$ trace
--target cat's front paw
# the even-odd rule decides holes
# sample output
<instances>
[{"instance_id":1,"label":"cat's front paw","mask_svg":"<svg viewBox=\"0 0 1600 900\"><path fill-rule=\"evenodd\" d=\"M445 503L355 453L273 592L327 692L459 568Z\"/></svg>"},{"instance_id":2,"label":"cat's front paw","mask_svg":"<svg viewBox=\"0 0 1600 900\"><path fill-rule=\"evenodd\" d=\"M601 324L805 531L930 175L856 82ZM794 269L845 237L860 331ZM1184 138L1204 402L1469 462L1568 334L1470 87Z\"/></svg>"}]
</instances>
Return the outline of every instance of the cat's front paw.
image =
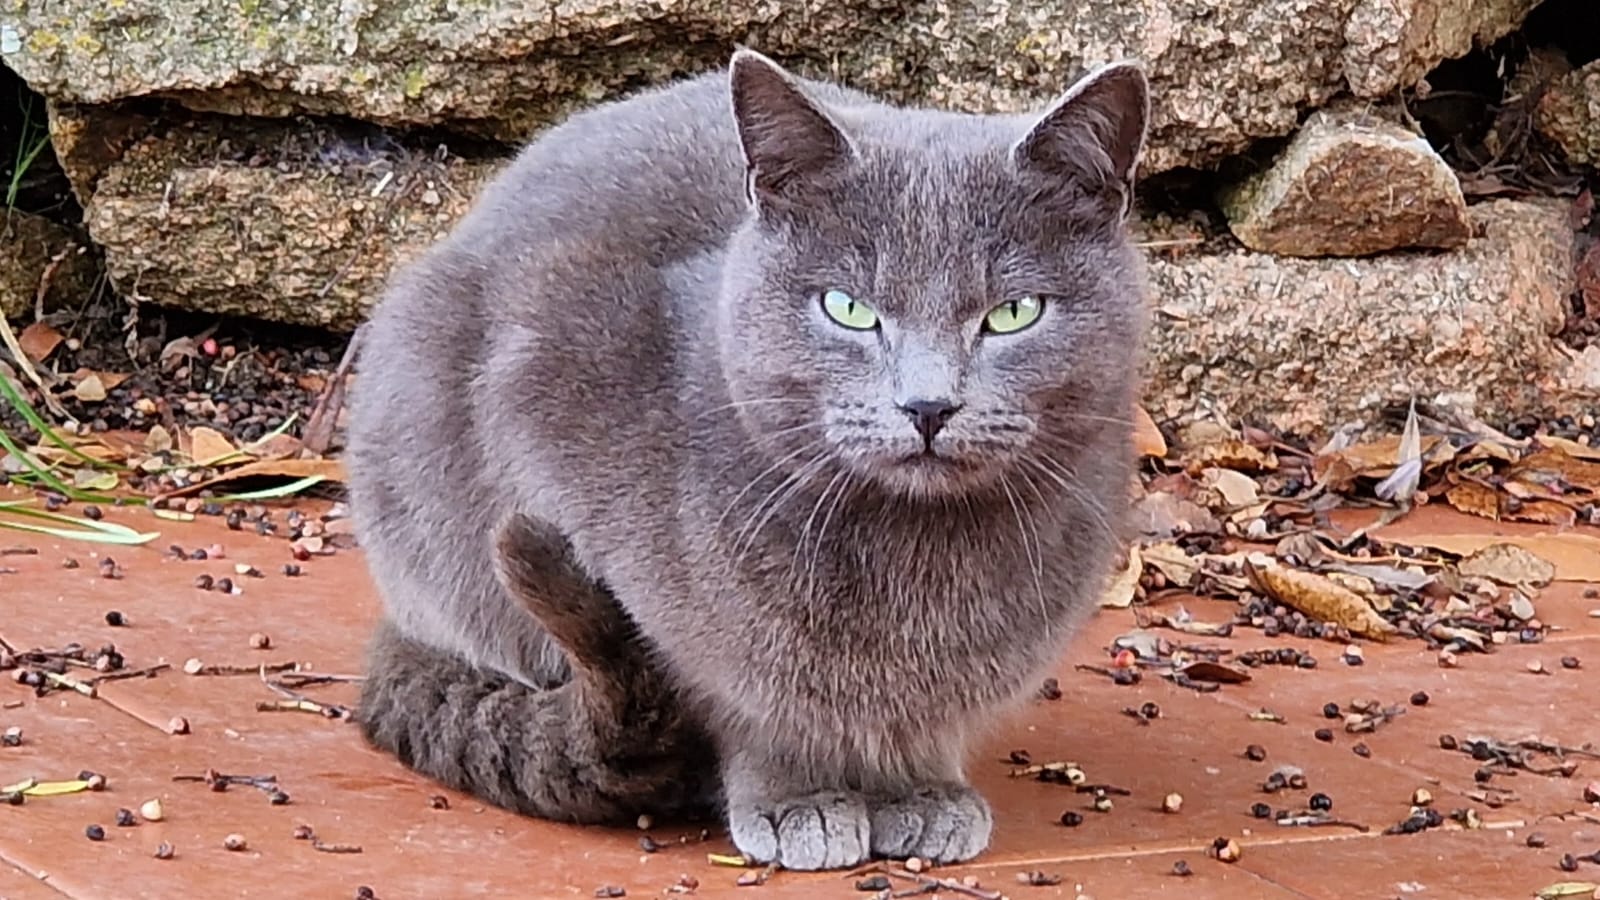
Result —
<instances>
[{"instance_id":1,"label":"cat's front paw","mask_svg":"<svg viewBox=\"0 0 1600 900\"><path fill-rule=\"evenodd\" d=\"M988 802L972 788L962 785L941 785L920 788L909 794L881 799L873 804L870 819L870 849L875 856L899 859L915 856L932 862L947 863L970 860L987 847L992 833L993 817Z\"/></svg>"},{"instance_id":2,"label":"cat's front paw","mask_svg":"<svg viewBox=\"0 0 1600 900\"><path fill-rule=\"evenodd\" d=\"M856 866L867 859L870 847L868 807L860 795L847 792L820 792L775 802L735 806L729 810L729 827L732 840L741 853L763 863L775 862L787 869L814 870Z\"/></svg>"}]
</instances>

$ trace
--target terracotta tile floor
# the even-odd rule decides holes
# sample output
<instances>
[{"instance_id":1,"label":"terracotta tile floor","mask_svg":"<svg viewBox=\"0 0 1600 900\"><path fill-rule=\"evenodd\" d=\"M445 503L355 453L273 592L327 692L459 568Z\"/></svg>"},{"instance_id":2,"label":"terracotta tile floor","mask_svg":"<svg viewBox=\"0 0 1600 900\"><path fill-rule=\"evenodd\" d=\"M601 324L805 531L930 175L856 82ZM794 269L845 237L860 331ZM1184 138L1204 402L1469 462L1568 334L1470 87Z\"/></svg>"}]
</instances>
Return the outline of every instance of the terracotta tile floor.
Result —
<instances>
[{"instance_id":1,"label":"terracotta tile floor","mask_svg":"<svg viewBox=\"0 0 1600 900\"><path fill-rule=\"evenodd\" d=\"M259 713L254 704L271 696L253 677L190 677L178 671L187 658L234 664L300 659L325 672L355 672L376 602L356 552L306 562L300 579L277 574L288 555L284 541L227 531L217 519L175 524L129 510L112 517L163 532L150 546L103 551L7 532L0 546L34 548L37 554L0 557L16 573L0 575L0 636L20 647L115 641L134 667L169 661L175 668L154 678L107 683L96 700L61 692L39 699L23 687L0 682L0 727L22 726L24 745L0 750L0 781L69 778L85 767L108 776L107 791L31 800L0 811L0 898L351 897L365 884L380 898L591 897L601 886L625 887L628 897L670 897L682 877L699 881L694 897L863 898L851 876L780 873L761 887L735 888L736 871L708 864L706 852L731 850L723 837L679 843L691 830L657 828L658 853L642 852L638 832L581 829L514 817L432 785L364 747L352 725L301 713ZM1323 662L1316 670L1261 669L1251 683L1200 695L1154 679L1126 688L1073 668L1074 661L1098 661L1107 641L1133 626L1128 611L1103 612L1057 670L1064 697L1033 703L973 760L971 769L998 809L994 847L975 864L941 871L1017 898L1527 897L1550 881L1600 877L1600 864L1569 877L1555 866L1560 853L1600 850L1600 809L1583 803L1582 786L1600 775L1600 761L1585 762L1573 778L1521 775L1496 779L1519 798L1495 810L1470 800L1475 762L1438 748L1439 733L1538 736L1571 745L1600 740L1592 671L1600 670L1600 601L1571 583L1550 589L1537 601L1543 618L1568 630L1539 646L1506 648L1444 671L1420 645L1368 646L1365 667L1343 666L1334 645L1297 642ZM1351 752L1357 737L1338 732L1330 744L1315 739L1323 704L1369 697L1400 704L1419 689L1432 699L1365 739L1370 758ZM1007 777L1005 756L1024 748L1037 760L1074 759L1093 780L1131 789L1107 814L1067 788ZM1392 838L1378 833L1403 817L1417 787L1428 787L1442 809L1476 806L1486 827ZM1371 830L1287 828L1249 816L1253 802L1303 806L1313 790L1328 793L1337 813ZM206 770L276 775L292 802L274 807L261 791L238 786L222 794L170 778ZM1494 525L1429 508L1389 531L1491 533ZM229 575L235 562L256 564L267 578L237 578L244 591L232 596L195 589L196 574ZM1259 785L1281 763L1299 766L1309 777L1309 790L1266 797ZM165 805L164 821L115 828L114 813L155 797ZM227 560L177 561L164 552L173 542L189 548L223 543ZM1204 850L1218 835L1238 839L1245 853L1235 866L1208 859ZM360 845L361 853L321 853L292 833L302 823L328 843ZM1161 718L1142 726L1121 711L1150 700L1160 705ZM110 552L126 573L118 581L98 578L98 552ZM1283 643L1243 631L1231 641L1239 649ZM319 700L353 702L353 688L311 690ZM1022 885L1017 876L1030 870L1061 878L1055 885ZM1265 706L1287 718L1285 725L1251 720L1246 714ZM1181 813L1161 813L1160 799L1171 790L1184 795ZM1251 763L1242 753L1251 742L1267 748L1267 761ZM232 853L221 846L230 832L245 836L247 849ZM103 615L113 608L127 616L129 627L109 628ZM193 733L170 736L166 723L181 714ZM271 650L248 649L253 631L271 635ZM1568 654L1586 662L1583 670L1563 670L1557 661ZM162 840L177 848L170 861L151 856ZM1066 809L1084 816L1075 829L1058 824ZM1525 846L1530 830L1547 836L1544 850ZM102 843L84 837L91 822L107 830ZM1531 660L1543 660L1551 675L1529 674ZM448 796L449 809L433 809L432 796ZM1190 606L1204 620L1210 600ZM1171 874L1180 859L1193 874Z\"/></svg>"}]
</instances>

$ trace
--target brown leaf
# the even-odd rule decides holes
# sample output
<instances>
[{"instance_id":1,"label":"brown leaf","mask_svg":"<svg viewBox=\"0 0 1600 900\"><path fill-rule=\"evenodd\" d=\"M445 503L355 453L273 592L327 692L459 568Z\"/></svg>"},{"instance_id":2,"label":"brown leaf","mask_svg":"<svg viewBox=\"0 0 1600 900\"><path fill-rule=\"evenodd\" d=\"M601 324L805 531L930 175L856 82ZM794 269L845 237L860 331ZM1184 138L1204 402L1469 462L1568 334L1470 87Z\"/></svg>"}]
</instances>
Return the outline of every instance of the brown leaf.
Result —
<instances>
[{"instance_id":1,"label":"brown leaf","mask_svg":"<svg viewBox=\"0 0 1600 900\"><path fill-rule=\"evenodd\" d=\"M1493 489L1475 482L1462 482L1450 488L1445 494L1445 498L1450 505L1461 512L1496 520L1500 519L1500 494Z\"/></svg>"},{"instance_id":2,"label":"brown leaf","mask_svg":"<svg viewBox=\"0 0 1600 900\"><path fill-rule=\"evenodd\" d=\"M169 496L179 496L247 478L278 477L287 480L295 480L320 475L329 481L342 483L346 480L344 468L338 459L272 459L256 461L227 470L211 480L193 484L179 490L170 492Z\"/></svg>"},{"instance_id":3,"label":"brown leaf","mask_svg":"<svg viewBox=\"0 0 1600 900\"><path fill-rule=\"evenodd\" d=\"M1112 575L1100 601L1101 607L1124 608L1131 606L1136 594L1143 571L1143 566L1138 545L1134 544L1129 547L1125 566Z\"/></svg>"},{"instance_id":4,"label":"brown leaf","mask_svg":"<svg viewBox=\"0 0 1600 900\"><path fill-rule=\"evenodd\" d=\"M1551 563L1555 570L1554 579L1558 581L1600 583L1600 539L1586 534L1556 534L1511 536L1474 534L1434 534L1408 535L1394 539L1409 546L1426 548L1460 556L1468 556L1494 544L1508 544L1520 547Z\"/></svg>"},{"instance_id":5,"label":"brown leaf","mask_svg":"<svg viewBox=\"0 0 1600 900\"><path fill-rule=\"evenodd\" d=\"M1222 663L1203 660L1197 660L1178 667L1175 672L1196 681L1236 684L1251 681L1250 672L1243 668Z\"/></svg>"},{"instance_id":6,"label":"brown leaf","mask_svg":"<svg viewBox=\"0 0 1600 900\"><path fill-rule=\"evenodd\" d=\"M1236 509L1256 503L1259 498L1259 487L1255 480L1240 472L1232 469L1210 468L1201 472L1201 483L1215 489L1222 496L1228 507Z\"/></svg>"},{"instance_id":7,"label":"brown leaf","mask_svg":"<svg viewBox=\"0 0 1600 900\"><path fill-rule=\"evenodd\" d=\"M1260 449L1239 438L1230 438L1203 445L1185 456L1190 468L1196 471L1211 467L1218 467L1249 472L1269 472L1278 469L1278 460L1274 451Z\"/></svg>"},{"instance_id":8,"label":"brown leaf","mask_svg":"<svg viewBox=\"0 0 1600 900\"><path fill-rule=\"evenodd\" d=\"M1482 577L1513 587L1526 585L1541 586L1549 583L1555 576L1555 565L1525 548L1515 544L1500 542L1483 547L1461 561L1457 568L1460 574L1467 577Z\"/></svg>"},{"instance_id":9,"label":"brown leaf","mask_svg":"<svg viewBox=\"0 0 1600 900\"><path fill-rule=\"evenodd\" d=\"M1313 460L1312 473L1317 483L1323 483L1335 490L1344 490L1357 478L1382 479L1393 473L1401 461L1402 435L1392 435L1373 442L1355 445L1330 453L1320 454ZM1421 438L1420 450L1428 471L1448 462L1451 456L1447 448L1437 446L1442 439L1435 434Z\"/></svg>"},{"instance_id":10,"label":"brown leaf","mask_svg":"<svg viewBox=\"0 0 1600 900\"><path fill-rule=\"evenodd\" d=\"M73 387L73 395L80 401L87 403L94 403L103 401L108 397L107 389L100 377L95 373L91 372L76 383Z\"/></svg>"},{"instance_id":11,"label":"brown leaf","mask_svg":"<svg viewBox=\"0 0 1600 900\"><path fill-rule=\"evenodd\" d=\"M189 433L190 443L189 457L198 464L207 465L214 464L218 461L231 462L246 459L229 439L214 429L204 426L192 428Z\"/></svg>"},{"instance_id":12,"label":"brown leaf","mask_svg":"<svg viewBox=\"0 0 1600 900\"><path fill-rule=\"evenodd\" d=\"M57 330L43 322L34 322L25 328L18 336L18 344L26 355L35 362L43 362L60 344L65 339Z\"/></svg>"},{"instance_id":13,"label":"brown leaf","mask_svg":"<svg viewBox=\"0 0 1600 900\"><path fill-rule=\"evenodd\" d=\"M1600 240L1590 246L1577 267L1577 290L1583 301L1585 314L1591 320L1600 319Z\"/></svg>"},{"instance_id":14,"label":"brown leaf","mask_svg":"<svg viewBox=\"0 0 1600 900\"><path fill-rule=\"evenodd\" d=\"M1193 585L1194 576L1200 571L1201 562L1197 557L1192 557L1172 541L1145 546L1140 553L1144 565L1159 572L1172 585L1178 587L1189 587Z\"/></svg>"},{"instance_id":15,"label":"brown leaf","mask_svg":"<svg viewBox=\"0 0 1600 900\"><path fill-rule=\"evenodd\" d=\"M1131 511L1132 522L1140 534L1158 538L1165 538L1183 534L1200 533L1221 533L1222 525L1209 511L1195 503L1167 493L1153 493L1140 500Z\"/></svg>"},{"instance_id":16,"label":"brown leaf","mask_svg":"<svg viewBox=\"0 0 1600 900\"><path fill-rule=\"evenodd\" d=\"M1253 581L1265 594L1315 619L1343 626L1353 634L1386 641L1397 629L1378 615L1368 602L1359 595L1318 574L1284 567L1265 554L1253 554L1246 565Z\"/></svg>"},{"instance_id":17,"label":"brown leaf","mask_svg":"<svg viewBox=\"0 0 1600 900\"><path fill-rule=\"evenodd\" d=\"M1576 523L1576 512L1567 504L1552 500L1526 500L1513 507L1508 505L1504 510L1503 517L1515 521L1570 527Z\"/></svg>"},{"instance_id":18,"label":"brown leaf","mask_svg":"<svg viewBox=\"0 0 1600 900\"><path fill-rule=\"evenodd\" d=\"M1146 457L1163 458L1167 455L1168 447L1165 439L1149 414L1142 406L1135 405L1134 410L1135 429L1134 434L1134 444L1138 455Z\"/></svg>"},{"instance_id":19,"label":"brown leaf","mask_svg":"<svg viewBox=\"0 0 1600 900\"><path fill-rule=\"evenodd\" d=\"M1583 460L1556 449L1545 449L1529 454L1510 468L1507 475L1545 486L1569 485L1590 493L1600 493L1600 463Z\"/></svg>"}]
</instances>

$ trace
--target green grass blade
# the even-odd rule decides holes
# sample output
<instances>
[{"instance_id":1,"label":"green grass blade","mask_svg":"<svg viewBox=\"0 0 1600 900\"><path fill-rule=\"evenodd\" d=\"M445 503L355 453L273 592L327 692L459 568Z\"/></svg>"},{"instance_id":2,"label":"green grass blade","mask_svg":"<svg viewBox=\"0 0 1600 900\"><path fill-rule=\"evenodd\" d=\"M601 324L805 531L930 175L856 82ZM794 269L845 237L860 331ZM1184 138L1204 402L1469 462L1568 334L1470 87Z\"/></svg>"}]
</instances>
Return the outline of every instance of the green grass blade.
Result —
<instances>
[{"instance_id":1,"label":"green grass blade","mask_svg":"<svg viewBox=\"0 0 1600 900\"><path fill-rule=\"evenodd\" d=\"M0 511L7 511L12 513L103 532L110 534L134 535L139 533L127 526L112 522L69 516L38 509L25 505L32 501L9 501L0 503Z\"/></svg>"},{"instance_id":2,"label":"green grass blade","mask_svg":"<svg viewBox=\"0 0 1600 900\"><path fill-rule=\"evenodd\" d=\"M0 428L0 446L19 459L30 472L52 489L70 498L95 502L112 502L113 498L97 495L84 493L62 481L48 470L44 468L20 447L4 430Z\"/></svg>"},{"instance_id":3,"label":"green grass blade","mask_svg":"<svg viewBox=\"0 0 1600 900\"><path fill-rule=\"evenodd\" d=\"M96 468L110 468L123 471L127 470L126 466L92 458L84 454L58 435L27 401L8 378L0 377L0 392L14 409L36 430L45 438L71 455Z\"/></svg>"},{"instance_id":4,"label":"green grass blade","mask_svg":"<svg viewBox=\"0 0 1600 900\"><path fill-rule=\"evenodd\" d=\"M219 496L214 499L218 502L231 502L283 498L294 494L328 479L323 475L312 475L286 484L260 490Z\"/></svg>"},{"instance_id":5,"label":"green grass blade","mask_svg":"<svg viewBox=\"0 0 1600 900\"><path fill-rule=\"evenodd\" d=\"M6 520L0 517L0 529L4 529L43 534L63 539L87 542L129 546L142 545L159 537L159 533L143 533L117 534L100 531L86 531L74 529L67 529Z\"/></svg>"}]
</instances>

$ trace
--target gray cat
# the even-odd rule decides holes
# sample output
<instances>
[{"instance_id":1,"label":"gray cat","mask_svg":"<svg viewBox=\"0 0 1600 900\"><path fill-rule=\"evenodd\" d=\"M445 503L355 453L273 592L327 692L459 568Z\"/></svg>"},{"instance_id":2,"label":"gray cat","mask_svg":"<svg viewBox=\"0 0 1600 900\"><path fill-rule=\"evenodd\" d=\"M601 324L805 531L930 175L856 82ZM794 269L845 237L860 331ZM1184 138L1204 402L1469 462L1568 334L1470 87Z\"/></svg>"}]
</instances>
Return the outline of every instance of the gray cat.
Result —
<instances>
[{"instance_id":1,"label":"gray cat","mask_svg":"<svg viewBox=\"0 0 1600 900\"><path fill-rule=\"evenodd\" d=\"M1095 70L1040 116L982 116L889 107L853 91L794 77L758 53L738 51L728 69L581 113L541 136L489 186L451 235L398 275L368 328L347 457L358 528L385 605L359 713L369 740L424 773L513 810L586 823L692 811L717 802L742 853L798 870L848 866L876 856L964 861L988 846L993 814L963 774L968 746L1027 691L1093 607L1114 556L1133 463L1130 420L1146 320L1141 266L1124 230L1149 114L1146 77L1131 63Z\"/></svg>"}]
</instances>

